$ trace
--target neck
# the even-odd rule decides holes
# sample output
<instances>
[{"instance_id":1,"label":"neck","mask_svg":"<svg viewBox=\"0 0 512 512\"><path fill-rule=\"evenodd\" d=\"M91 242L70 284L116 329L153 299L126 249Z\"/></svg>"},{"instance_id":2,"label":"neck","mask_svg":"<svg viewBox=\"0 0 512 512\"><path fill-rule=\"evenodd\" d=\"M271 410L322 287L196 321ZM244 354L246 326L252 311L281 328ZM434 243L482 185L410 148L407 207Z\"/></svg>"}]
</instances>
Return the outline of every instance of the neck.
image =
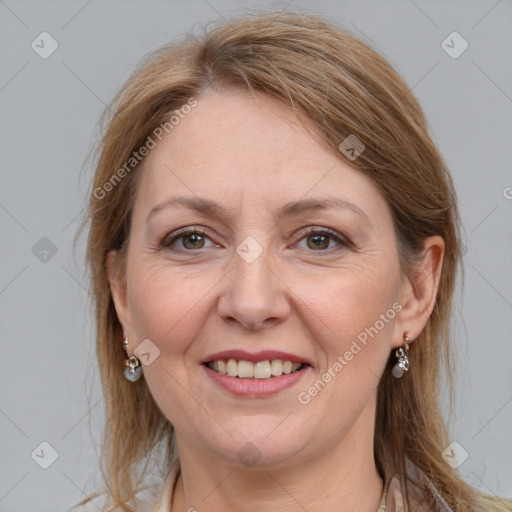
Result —
<instances>
[{"instance_id":1,"label":"neck","mask_svg":"<svg viewBox=\"0 0 512 512\"><path fill-rule=\"evenodd\" d=\"M356 422L350 432L335 444L327 446L322 453L316 452L314 458L291 462L275 468L261 470L242 468L227 463L217 458L205 457L204 453L177 434L177 438L180 456L181 472L173 498L172 512L195 510L202 512L211 512L221 510L228 512L247 512L256 510L277 511L305 511L312 512L330 510L342 512L372 512L378 510L383 492L383 484L375 465L373 451L373 427L364 429L368 423L366 417L364 423Z\"/></svg>"}]
</instances>

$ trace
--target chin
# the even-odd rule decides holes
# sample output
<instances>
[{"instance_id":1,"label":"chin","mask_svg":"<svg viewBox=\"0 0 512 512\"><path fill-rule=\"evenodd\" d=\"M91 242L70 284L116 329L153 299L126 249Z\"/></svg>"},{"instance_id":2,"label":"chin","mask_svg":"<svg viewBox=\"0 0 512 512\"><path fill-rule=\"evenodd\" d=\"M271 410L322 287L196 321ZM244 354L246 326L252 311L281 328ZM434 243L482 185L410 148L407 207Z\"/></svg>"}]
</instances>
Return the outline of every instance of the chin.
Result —
<instances>
[{"instance_id":1,"label":"chin","mask_svg":"<svg viewBox=\"0 0 512 512\"><path fill-rule=\"evenodd\" d=\"M259 424L258 427L240 429L230 437L227 433L220 439L211 440L209 451L229 464L248 469L261 470L268 470L297 463L299 456L308 444L306 436L302 433L298 435L291 435L285 428L282 433L277 431L275 421L272 426ZM297 441L301 442L299 446Z\"/></svg>"}]
</instances>

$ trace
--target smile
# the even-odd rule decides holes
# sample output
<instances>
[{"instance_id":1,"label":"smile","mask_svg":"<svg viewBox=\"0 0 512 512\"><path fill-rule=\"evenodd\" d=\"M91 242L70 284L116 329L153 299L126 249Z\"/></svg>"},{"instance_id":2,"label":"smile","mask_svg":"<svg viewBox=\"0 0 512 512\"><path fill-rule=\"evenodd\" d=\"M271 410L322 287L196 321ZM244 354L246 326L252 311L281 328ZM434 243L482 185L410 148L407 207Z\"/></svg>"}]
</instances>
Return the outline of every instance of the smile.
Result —
<instances>
[{"instance_id":1,"label":"smile","mask_svg":"<svg viewBox=\"0 0 512 512\"><path fill-rule=\"evenodd\" d=\"M222 375L243 379L268 379L291 374L301 370L306 364L279 359L265 360L254 362L243 360L230 359L226 360L220 359L206 363L207 367Z\"/></svg>"}]
</instances>

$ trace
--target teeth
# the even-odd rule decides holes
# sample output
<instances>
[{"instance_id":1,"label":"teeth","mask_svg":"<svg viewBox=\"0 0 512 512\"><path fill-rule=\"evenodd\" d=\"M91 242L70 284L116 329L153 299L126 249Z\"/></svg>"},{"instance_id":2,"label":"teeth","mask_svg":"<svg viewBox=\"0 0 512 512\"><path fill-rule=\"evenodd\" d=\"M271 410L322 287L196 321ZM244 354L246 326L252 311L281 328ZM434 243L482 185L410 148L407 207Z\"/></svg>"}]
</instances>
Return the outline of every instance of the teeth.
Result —
<instances>
[{"instance_id":1,"label":"teeth","mask_svg":"<svg viewBox=\"0 0 512 512\"><path fill-rule=\"evenodd\" d=\"M301 363L293 363L288 360L275 359L270 361L266 360L254 363L249 361L243 360L238 361L233 359L226 360L220 360L208 363L208 367L218 372L223 375L227 375L232 377L245 378L267 379L273 377L278 377L284 374L290 374L304 367Z\"/></svg>"},{"instance_id":2,"label":"teeth","mask_svg":"<svg viewBox=\"0 0 512 512\"><path fill-rule=\"evenodd\" d=\"M254 366L255 366L252 362L246 361L239 361L238 364L238 377L243 378L253 378L254 376Z\"/></svg>"},{"instance_id":3,"label":"teeth","mask_svg":"<svg viewBox=\"0 0 512 512\"><path fill-rule=\"evenodd\" d=\"M226 370L227 368L227 375L233 377L237 377L238 375L238 364L235 359L231 359L227 361Z\"/></svg>"},{"instance_id":4,"label":"teeth","mask_svg":"<svg viewBox=\"0 0 512 512\"><path fill-rule=\"evenodd\" d=\"M267 360L263 361L252 364L253 368L254 378L263 379L269 378L271 375L271 369L270 362ZM239 368L241 363L240 361L239 366Z\"/></svg>"},{"instance_id":5,"label":"teeth","mask_svg":"<svg viewBox=\"0 0 512 512\"><path fill-rule=\"evenodd\" d=\"M278 376L282 375L283 371L282 360L278 359L274 360L272 360L271 365L271 374L274 376Z\"/></svg>"}]
</instances>

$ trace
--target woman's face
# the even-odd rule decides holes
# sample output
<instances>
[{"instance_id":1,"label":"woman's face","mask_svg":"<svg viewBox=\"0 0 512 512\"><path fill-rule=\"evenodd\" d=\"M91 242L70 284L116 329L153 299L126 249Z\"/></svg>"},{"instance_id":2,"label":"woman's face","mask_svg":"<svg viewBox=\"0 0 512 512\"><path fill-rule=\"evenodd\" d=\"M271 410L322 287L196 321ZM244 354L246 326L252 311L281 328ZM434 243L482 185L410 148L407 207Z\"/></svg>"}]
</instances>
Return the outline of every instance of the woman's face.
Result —
<instances>
[{"instance_id":1,"label":"woman's face","mask_svg":"<svg viewBox=\"0 0 512 512\"><path fill-rule=\"evenodd\" d=\"M329 153L298 122L288 109L268 98L255 98L238 91L206 95L150 152L143 165L134 205L127 261L126 288L113 279L113 290L118 314L132 351L141 343L144 376L154 398L163 413L176 428L179 447L187 445L214 459L240 465L257 460L261 467L290 464L310 459L364 433L372 437L377 386L391 350L401 345L404 327L402 305L410 292L409 283L401 278L391 213L384 199L366 177ZM187 235L179 232L185 228L195 231Z\"/></svg>"}]
</instances>

